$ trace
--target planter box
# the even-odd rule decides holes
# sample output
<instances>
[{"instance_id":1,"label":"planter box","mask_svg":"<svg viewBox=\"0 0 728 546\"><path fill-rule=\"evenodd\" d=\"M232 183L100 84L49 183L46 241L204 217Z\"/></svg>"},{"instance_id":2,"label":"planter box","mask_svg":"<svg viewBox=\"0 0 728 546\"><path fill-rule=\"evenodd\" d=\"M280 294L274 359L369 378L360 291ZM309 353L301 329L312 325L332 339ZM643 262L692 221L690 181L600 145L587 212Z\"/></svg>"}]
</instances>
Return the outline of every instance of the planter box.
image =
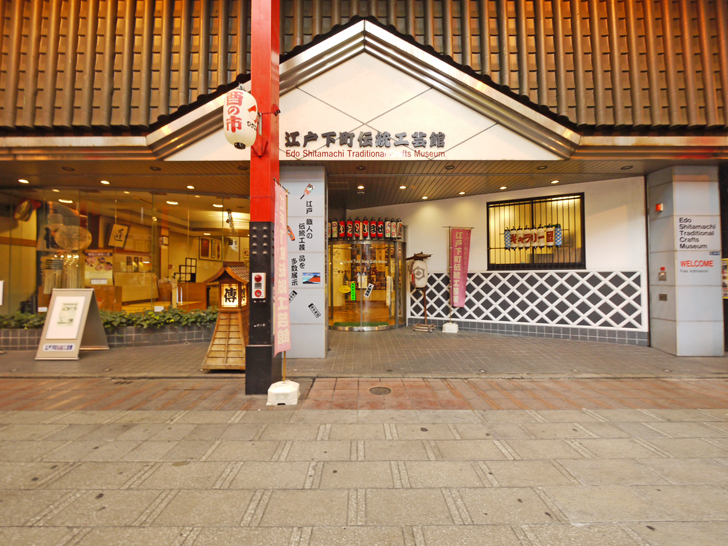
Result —
<instances>
[{"instance_id":1,"label":"planter box","mask_svg":"<svg viewBox=\"0 0 728 546\"><path fill-rule=\"evenodd\" d=\"M106 335L110 348L173 344L196 342L207 342L211 341L214 325L209 326L190 326L186 327L172 326L166 326L160 329L148 329L132 327L122 327L112 331L107 330ZM40 341L42 329L0 329L0 350L36 350Z\"/></svg>"}]
</instances>

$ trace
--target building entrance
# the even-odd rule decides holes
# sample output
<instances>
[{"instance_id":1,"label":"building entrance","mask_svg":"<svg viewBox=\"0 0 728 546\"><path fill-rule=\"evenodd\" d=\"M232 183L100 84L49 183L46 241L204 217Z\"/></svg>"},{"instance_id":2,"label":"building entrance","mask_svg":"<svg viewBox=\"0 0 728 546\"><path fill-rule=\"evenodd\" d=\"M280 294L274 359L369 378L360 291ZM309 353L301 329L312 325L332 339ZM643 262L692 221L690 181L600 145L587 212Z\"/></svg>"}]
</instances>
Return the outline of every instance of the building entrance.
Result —
<instances>
[{"instance_id":1,"label":"building entrance","mask_svg":"<svg viewBox=\"0 0 728 546\"><path fill-rule=\"evenodd\" d=\"M405 324L406 303L404 298L407 292L405 282L404 243L397 241L357 241L355 242L334 242L329 245L330 288L329 299L329 327L338 330L363 331L380 330L399 327Z\"/></svg>"}]
</instances>

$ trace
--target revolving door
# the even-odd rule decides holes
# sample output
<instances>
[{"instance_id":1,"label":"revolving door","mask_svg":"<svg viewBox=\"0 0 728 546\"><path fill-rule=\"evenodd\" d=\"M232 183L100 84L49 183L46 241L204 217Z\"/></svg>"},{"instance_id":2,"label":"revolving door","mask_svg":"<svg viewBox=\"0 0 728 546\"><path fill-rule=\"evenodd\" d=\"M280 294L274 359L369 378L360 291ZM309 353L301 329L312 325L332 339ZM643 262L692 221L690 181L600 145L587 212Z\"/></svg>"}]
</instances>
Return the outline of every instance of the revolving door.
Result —
<instances>
[{"instance_id":1,"label":"revolving door","mask_svg":"<svg viewBox=\"0 0 728 546\"><path fill-rule=\"evenodd\" d=\"M406 276L404 243L400 241L338 241L329 243L329 275L330 281L329 306L329 328L338 330L361 331L381 330L400 327L406 325L405 314Z\"/></svg>"}]
</instances>

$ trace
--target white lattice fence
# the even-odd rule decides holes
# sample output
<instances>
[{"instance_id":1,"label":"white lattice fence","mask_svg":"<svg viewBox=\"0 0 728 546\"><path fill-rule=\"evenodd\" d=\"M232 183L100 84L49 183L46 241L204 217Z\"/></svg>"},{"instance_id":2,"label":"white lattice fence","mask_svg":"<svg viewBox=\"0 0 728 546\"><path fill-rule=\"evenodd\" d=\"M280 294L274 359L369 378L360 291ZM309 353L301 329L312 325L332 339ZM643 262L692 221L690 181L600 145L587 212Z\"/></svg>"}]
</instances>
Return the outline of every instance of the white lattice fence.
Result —
<instances>
[{"instance_id":1,"label":"white lattice fence","mask_svg":"<svg viewBox=\"0 0 728 546\"><path fill-rule=\"evenodd\" d=\"M642 273L638 271L589 272L585 271L522 271L518 272L502 272L472 273L468 275L466 307L453 310L453 320L522 324L638 330L645 329L643 314L645 304L642 289ZM435 319L449 318L449 275L441 273L429 275L427 292L428 306L428 317ZM418 290L410 293L410 318L423 318L422 296Z\"/></svg>"}]
</instances>

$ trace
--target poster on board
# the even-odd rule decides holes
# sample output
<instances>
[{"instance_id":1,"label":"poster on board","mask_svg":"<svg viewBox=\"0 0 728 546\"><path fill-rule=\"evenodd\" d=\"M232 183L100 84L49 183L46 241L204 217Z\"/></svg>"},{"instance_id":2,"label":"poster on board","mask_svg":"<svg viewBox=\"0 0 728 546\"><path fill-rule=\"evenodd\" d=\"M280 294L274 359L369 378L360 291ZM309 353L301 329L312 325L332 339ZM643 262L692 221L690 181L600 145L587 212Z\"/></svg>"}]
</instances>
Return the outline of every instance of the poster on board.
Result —
<instances>
[{"instance_id":1,"label":"poster on board","mask_svg":"<svg viewBox=\"0 0 728 546\"><path fill-rule=\"evenodd\" d=\"M79 350L108 350L109 348L94 291L93 289L54 289L52 294L48 312L35 359L40 360L78 360Z\"/></svg>"}]
</instances>

